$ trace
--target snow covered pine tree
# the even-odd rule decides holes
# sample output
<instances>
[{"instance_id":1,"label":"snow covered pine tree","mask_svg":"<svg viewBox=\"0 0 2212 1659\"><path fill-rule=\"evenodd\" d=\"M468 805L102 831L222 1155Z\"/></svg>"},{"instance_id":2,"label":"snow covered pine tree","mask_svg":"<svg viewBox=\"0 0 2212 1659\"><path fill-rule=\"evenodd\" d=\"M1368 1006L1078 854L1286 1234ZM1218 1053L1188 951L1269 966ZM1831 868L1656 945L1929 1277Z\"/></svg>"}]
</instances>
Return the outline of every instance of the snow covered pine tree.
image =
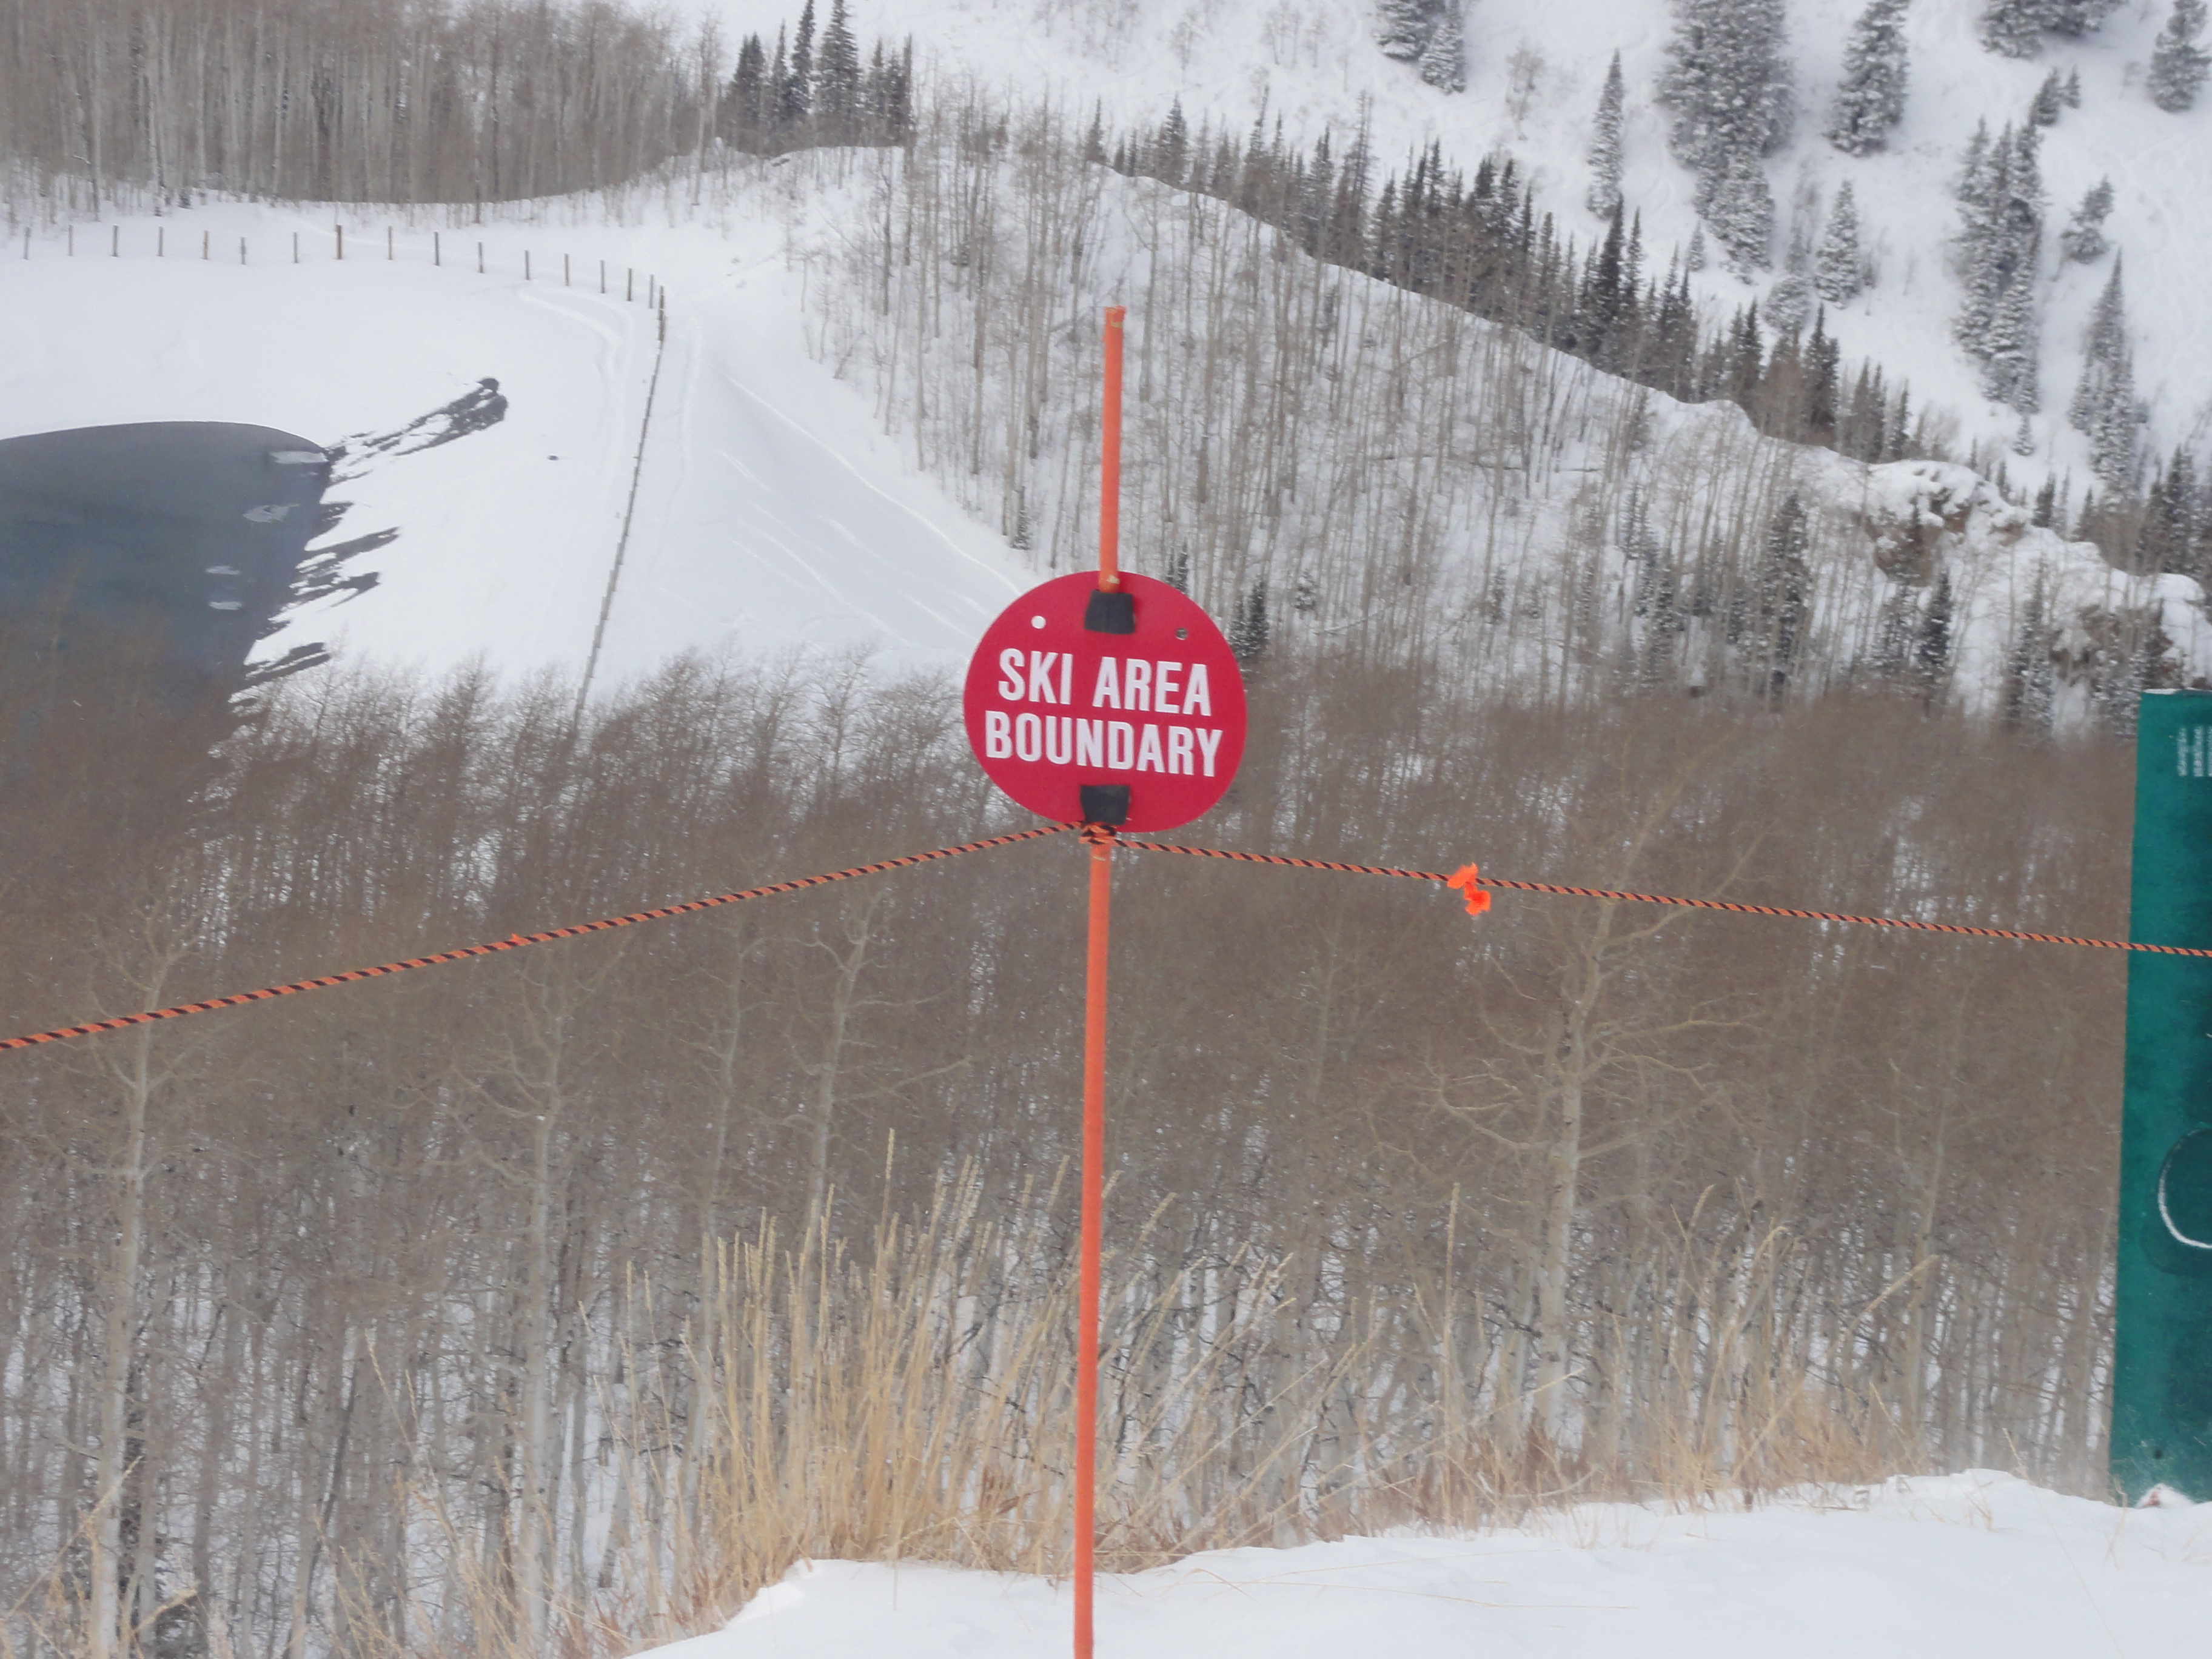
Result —
<instances>
[{"instance_id":1,"label":"snow covered pine tree","mask_svg":"<svg viewBox=\"0 0 2212 1659\"><path fill-rule=\"evenodd\" d=\"M1592 176L1585 202L1590 211L1601 217L1610 217L1619 210L1622 201L1620 187L1623 167L1621 137L1624 88L1620 54L1614 52L1596 111L1588 155Z\"/></svg>"},{"instance_id":2,"label":"snow covered pine tree","mask_svg":"<svg viewBox=\"0 0 2212 1659\"><path fill-rule=\"evenodd\" d=\"M1386 56L1415 64L1422 80L1447 92L1460 92L1465 88L1464 33L1461 0L1377 0L1375 42Z\"/></svg>"},{"instance_id":3,"label":"snow covered pine tree","mask_svg":"<svg viewBox=\"0 0 2212 1659\"><path fill-rule=\"evenodd\" d=\"M2121 258L2116 254L2113 270L2094 310L2086 337L2083 373L2069 408L2069 422L2090 438L2093 470L2110 494L2130 489L2135 476L2136 414L2131 353L2125 319Z\"/></svg>"},{"instance_id":4,"label":"snow covered pine tree","mask_svg":"<svg viewBox=\"0 0 2212 1659\"><path fill-rule=\"evenodd\" d=\"M1860 155L1883 149L1887 134L1903 115L1908 80L1908 56L1903 26L1908 0L1873 0L1854 25L1844 58L1843 73L1825 135L1838 149Z\"/></svg>"},{"instance_id":5,"label":"snow covered pine tree","mask_svg":"<svg viewBox=\"0 0 2212 1659\"><path fill-rule=\"evenodd\" d=\"M1966 301L1954 325L1960 345L1982 365L1984 393L2025 414L2037 408L2039 333L2034 291L2042 229L2043 195L2038 159L2039 129L2029 122L2016 129L2008 124L1993 146L1984 129L1978 130L1956 189L1963 224L1957 245Z\"/></svg>"},{"instance_id":6,"label":"snow covered pine tree","mask_svg":"<svg viewBox=\"0 0 2212 1659\"><path fill-rule=\"evenodd\" d=\"M1741 275L1768 265L1774 209L1760 159L1786 143L1792 119L1791 67L1785 55L1784 14L1781 0L1674 0L1675 25L1660 88L1660 100L1674 112L1668 138L1674 155L1698 176L1696 205L1725 248L1729 265Z\"/></svg>"},{"instance_id":7,"label":"snow covered pine tree","mask_svg":"<svg viewBox=\"0 0 2212 1659\"><path fill-rule=\"evenodd\" d=\"M1846 304L1859 294L1863 282L1858 221L1851 183L1846 179L1839 187L1816 258L1814 273L1814 287L1823 300L1837 305Z\"/></svg>"},{"instance_id":8,"label":"snow covered pine tree","mask_svg":"<svg viewBox=\"0 0 2212 1659\"><path fill-rule=\"evenodd\" d=\"M2167 22L2154 43L2146 85L2150 99L2160 110L2179 113L2191 109L2212 64L2212 56L2196 43L2206 22L2206 0L2176 0Z\"/></svg>"},{"instance_id":9,"label":"snow covered pine tree","mask_svg":"<svg viewBox=\"0 0 2212 1659\"><path fill-rule=\"evenodd\" d=\"M2080 263L2093 263L2109 250L2110 245L2101 228L2113 204L2113 189L2107 177L2087 192L2058 239L2063 257Z\"/></svg>"},{"instance_id":10,"label":"snow covered pine tree","mask_svg":"<svg viewBox=\"0 0 2212 1659\"><path fill-rule=\"evenodd\" d=\"M2046 128L2056 126L2065 106L2065 87L2058 70L2055 67L2048 74L2029 106L2029 118L2036 126Z\"/></svg>"}]
</instances>

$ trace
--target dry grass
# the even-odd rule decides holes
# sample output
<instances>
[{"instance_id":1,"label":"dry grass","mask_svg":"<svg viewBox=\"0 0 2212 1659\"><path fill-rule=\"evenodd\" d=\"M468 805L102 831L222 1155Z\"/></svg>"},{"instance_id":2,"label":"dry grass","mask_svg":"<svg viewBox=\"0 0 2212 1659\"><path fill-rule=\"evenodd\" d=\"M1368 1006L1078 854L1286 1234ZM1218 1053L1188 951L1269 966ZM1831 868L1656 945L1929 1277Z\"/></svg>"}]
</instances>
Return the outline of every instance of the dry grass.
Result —
<instances>
[{"instance_id":1,"label":"dry grass","mask_svg":"<svg viewBox=\"0 0 2212 1659\"><path fill-rule=\"evenodd\" d=\"M342 1561L333 1572L341 1650L363 1654L619 1655L711 1627L802 1559L914 1560L1051 1576L1066 1571L1069 1548L1073 1316L1057 1241L1036 1218L1057 1212L1050 1193L1006 1205L1012 1224L986 1220L981 1183L946 1182L934 1211L916 1225L885 1218L857 1250L812 1227L794 1242L775 1234L715 1243L696 1322L673 1338L634 1331L602 1405L600 1456L615 1461L616 1503L542 1597L523 1592L509 1534L489 1553L456 1519L427 1515L447 1556L427 1568L441 1581L400 1625L357 1596ZM1844 1401L1806 1381L1760 1370L1759 1281L1778 1281L1789 1243L1776 1235L1738 1264L1736 1313L1681 1334L1667 1434L1607 1464L1543 1441L1524 1398L1420 1365L1354 1334L1287 1352L1273 1325L1278 1265L1229 1306L1208 1310L1191 1274L1161 1271L1151 1237L1127 1242L1108 1271L1101 1566L1137 1571L1205 1549L1298 1541L1401 1527L1455 1530L1525 1522L1571 1504L1618 1498L1680 1506L1744 1504L1804 1483L1863 1482L1922 1466L1917 1445L1877 1403ZM69 1571L58 1565L43 1588L34 1651L89 1653ZM1687 1255L1673 1265L1684 1296L1717 1267ZM205 1650L228 1659L234 1644L212 1626ZM0 1656L19 1654L0 1620Z\"/></svg>"},{"instance_id":2,"label":"dry grass","mask_svg":"<svg viewBox=\"0 0 2212 1659\"><path fill-rule=\"evenodd\" d=\"M633 1419L619 1448L627 1504L611 1524L601 1589L557 1611L558 1647L578 1653L615 1653L710 1627L800 1559L912 1560L1051 1576L1067 1569L1073 1379L1068 1275L1036 1270L1054 1241L979 1220L977 1188L959 1182L919 1226L885 1221L857 1252L811 1231L793 1243L770 1234L715 1247L712 1296L683 1352L702 1378L699 1433L681 1457L677 1423ZM1266 1288L1194 1333L1191 1278L1109 1263L1100 1503L1102 1568L1138 1571L1206 1549L1289 1543L1403 1527L1455 1530L1517 1523L1572 1504L1603 1500L1747 1506L1806 1484L1863 1483L1926 1467L1919 1443L1880 1401L1842 1399L1804 1378L1761 1373L1755 1293L1718 1328L1683 1331L1669 1431L1608 1465L1542 1440L1522 1397L1464 1388L1425 1396L1391 1385L1407 1359L1357 1337L1321 1348L1326 1358L1278 1366ZM496 1652L526 1645L527 1614L480 1581L472 1585L474 1648ZM1752 1273L1778 1279L1789 1243L1776 1235L1753 1253ZM1713 1267L1686 1256L1674 1268L1686 1279Z\"/></svg>"}]
</instances>

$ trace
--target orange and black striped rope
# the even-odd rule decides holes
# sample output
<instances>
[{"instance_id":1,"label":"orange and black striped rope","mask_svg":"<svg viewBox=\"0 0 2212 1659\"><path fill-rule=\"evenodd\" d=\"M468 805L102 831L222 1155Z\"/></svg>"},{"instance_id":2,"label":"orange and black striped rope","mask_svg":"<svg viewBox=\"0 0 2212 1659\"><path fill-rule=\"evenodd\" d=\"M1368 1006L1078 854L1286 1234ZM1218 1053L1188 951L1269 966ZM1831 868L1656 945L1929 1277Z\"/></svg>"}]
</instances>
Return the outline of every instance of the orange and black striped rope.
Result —
<instances>
[{"instance_id":1,"label":"orange and black striped rope","mask_svg":"<svg viewBox=\"0 0 2212 1659\"><path fill-rule=\"evenodd\" d=\"M1473 915L1487 908L1487 890L1519 891L1879 927L2015 941L2096 948L2191 957L2212 957L2212 948L2199 948L1864 915L1479 876L1473 864L1449 873L1243 852L1128 839L1117 837L1117 844L1133 849L1320 871L1410 878L1439 883L1464 891Z\"/></svg>"},{"instance_id":2,"label":"orange and black striped rope","mask_svg":"<svg viewBox=\"0 0 2212 1659\"><path fill-rule=\"evenodd\" d=\"M0 1041L0 1051L20 1049L390 975L408 971L696 913L742 902L824 885L1066 832L1079 825L1054 824L704 898L459 948L369 967L169 1007L82 1024Z\"/></svg>"},{"instance_id":3,"label":"orange and black striped rope","mask_svg":"<svg viewBox=\"0 0 2212 1659\"><path fill-rule=\"evenodd\" d=\"M742 902L816 887L1071 831L1078 831L1087 842L1105 842L1137 850L1308 870L1407 878L1440 883L1463 892L1471 915L1488 908L1490 890L1509 890L1997 939L2211 958L2212 949L2045 933L1485 877L1471 864L1450 873L1132 840L1102 824L1058 823L663 907L577 924L221 997L0 1040L0 1051L15 1050L292 995L694 913Z\"/></svg>"}]
</instances>

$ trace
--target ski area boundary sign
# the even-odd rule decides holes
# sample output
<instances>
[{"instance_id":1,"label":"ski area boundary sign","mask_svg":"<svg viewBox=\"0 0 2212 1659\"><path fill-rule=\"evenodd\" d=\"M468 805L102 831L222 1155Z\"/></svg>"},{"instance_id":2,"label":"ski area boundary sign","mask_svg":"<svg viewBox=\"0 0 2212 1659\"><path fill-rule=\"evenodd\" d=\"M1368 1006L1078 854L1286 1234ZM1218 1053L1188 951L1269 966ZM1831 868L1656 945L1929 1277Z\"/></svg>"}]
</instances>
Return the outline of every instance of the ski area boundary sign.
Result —
<instances>
[{"instance_id":1,"label":"ski area boundary sign","mask_svg":"<svg viewBox=\"0 0 2212 1659\"><path fill-rule=\"evenodd\" d=\"M1247 736L1245 698L1237 661L1219 629L1199 605L1166 581L1121 573L1117 592L1103 589L1097 574L1086 571L1054 579L1021 596L989 626L971 659L964 684L963 713L969 743L988 776L1017 803L1051 820L1102 823L1146 833L1172 829L1200 817L1218 802L1237 773Z\"/></svg>"}]
</instances>

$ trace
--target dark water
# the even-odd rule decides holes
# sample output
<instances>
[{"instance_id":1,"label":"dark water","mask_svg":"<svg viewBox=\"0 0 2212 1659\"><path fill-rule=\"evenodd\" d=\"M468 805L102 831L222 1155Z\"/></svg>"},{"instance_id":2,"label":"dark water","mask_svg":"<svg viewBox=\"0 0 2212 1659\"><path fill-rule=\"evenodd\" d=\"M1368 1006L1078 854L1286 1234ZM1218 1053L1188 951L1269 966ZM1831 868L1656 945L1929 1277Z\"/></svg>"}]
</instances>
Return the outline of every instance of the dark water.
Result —
<instances>
[{"instance_id":1,"label":"dark water","mask_svg":"<svg viewBox=\"0 0 2212 1659\"><path fill-rule=\"evenodd\" d=\"M80 428L0 441L0 624L15 648L64 656L128 640L151 652L179 690L195 692L245 684L249 658L293 596L308 542L325 526L323 496L331 475L329 457L312 441L270 428L220 422L166 422Z\"/></svg>"}]
</instances>

